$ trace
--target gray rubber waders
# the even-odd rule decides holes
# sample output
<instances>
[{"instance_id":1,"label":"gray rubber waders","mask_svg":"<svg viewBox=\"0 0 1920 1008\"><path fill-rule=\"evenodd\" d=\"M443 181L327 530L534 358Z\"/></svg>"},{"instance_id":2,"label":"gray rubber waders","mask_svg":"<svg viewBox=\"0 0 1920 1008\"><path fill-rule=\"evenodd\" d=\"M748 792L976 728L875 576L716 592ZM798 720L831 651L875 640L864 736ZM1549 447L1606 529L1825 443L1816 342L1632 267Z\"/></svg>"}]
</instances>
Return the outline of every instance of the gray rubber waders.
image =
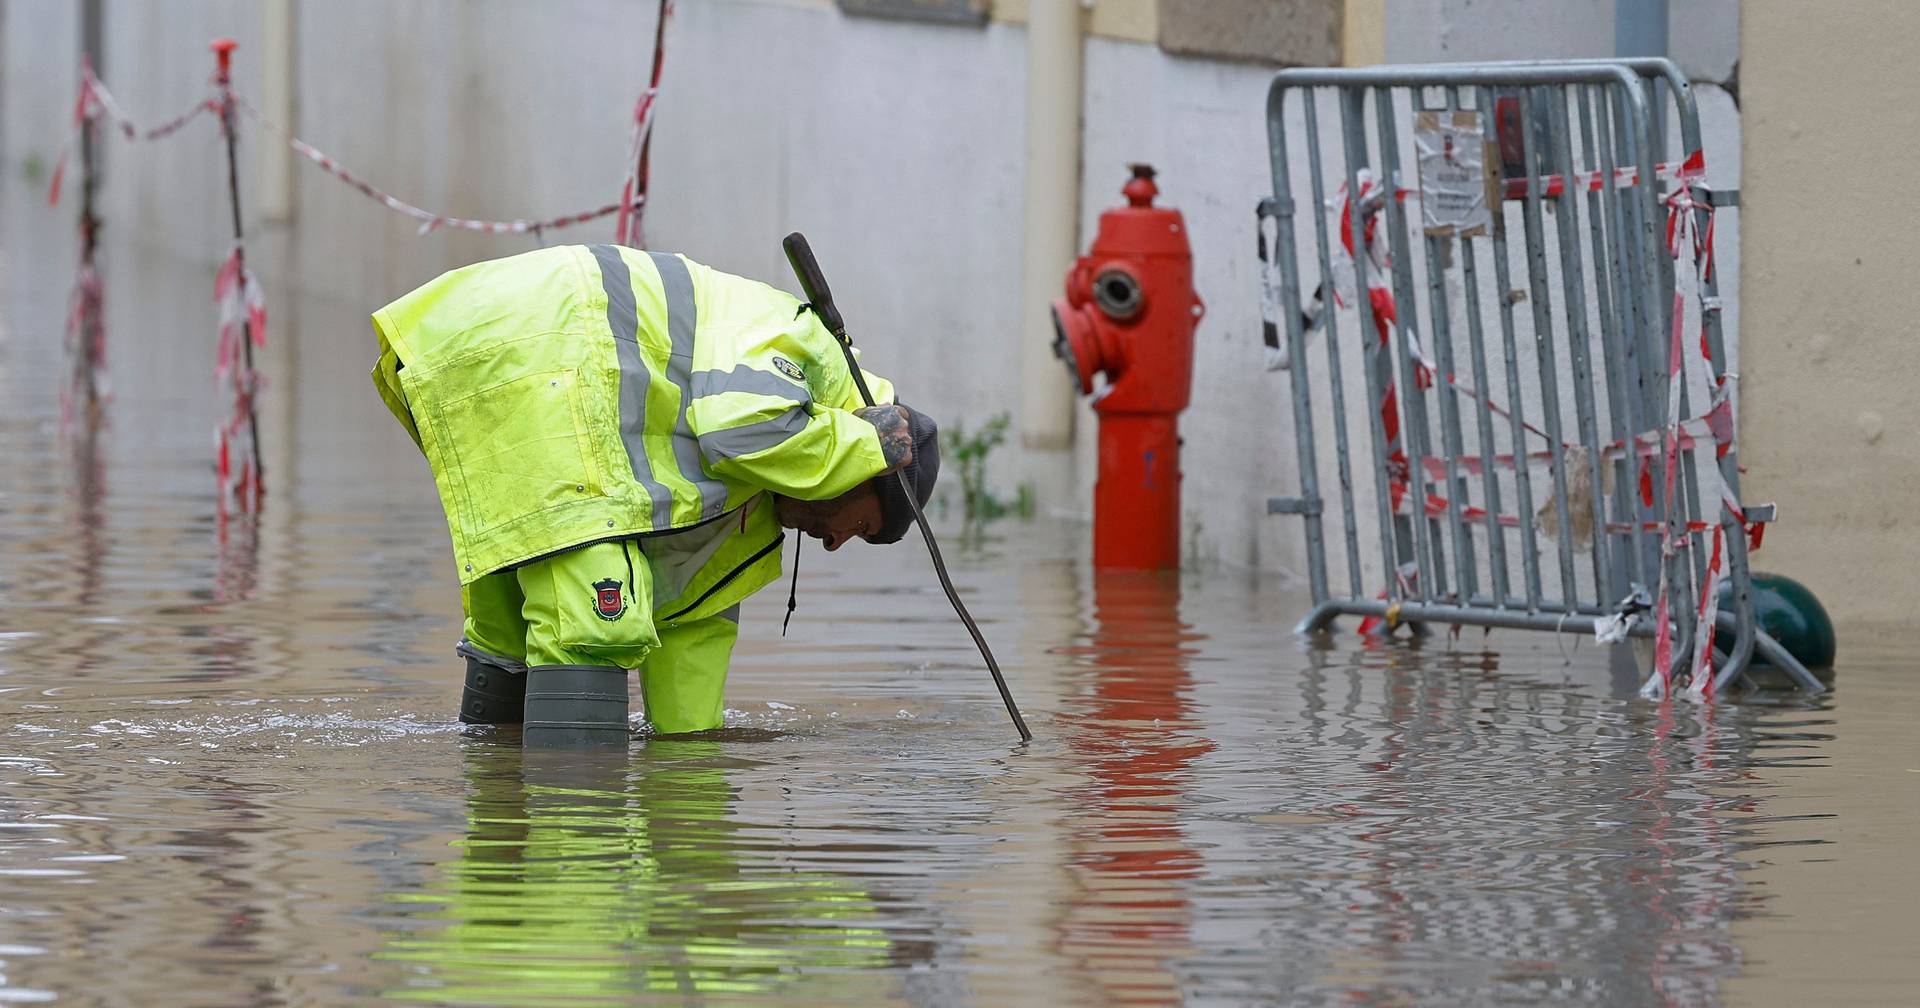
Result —
<instances>
[{"instance_id":1,"label":"gray rubber waders","mask_svg":"<svg viewBox=\"0 0 1920 1008\"><path fill-rule=\"evenodd\" d=\"M610 666L553 665L528 668L522 743L532 746L571 746L626 745L628 737L628 671Z\"/></svg>"},{"instance_id":2,"label":"gray rubber waders","mask_svg":"<svg viewBox=\"0 0 1920 1008\"><path fill-rule=\"evenodd\" d=\"M524 672L477 660L469 655L466 659L466 680L460 707L459 721L471 724L519 724L523 718L523 699L528 679Z\"/></svg>"}]
</instances>

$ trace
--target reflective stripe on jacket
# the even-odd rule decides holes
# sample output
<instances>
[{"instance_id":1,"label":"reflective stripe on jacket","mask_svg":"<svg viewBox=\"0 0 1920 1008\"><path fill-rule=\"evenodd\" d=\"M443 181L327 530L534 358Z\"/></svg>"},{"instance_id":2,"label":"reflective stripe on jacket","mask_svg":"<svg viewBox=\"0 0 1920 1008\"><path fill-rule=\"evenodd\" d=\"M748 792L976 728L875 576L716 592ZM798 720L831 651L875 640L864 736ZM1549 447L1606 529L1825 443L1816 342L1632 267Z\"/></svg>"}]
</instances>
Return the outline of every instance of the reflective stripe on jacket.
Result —
<instances>
[{"instance_id":1,"label":"reflective stripe on jacket","mask_svg":"<svg viewBox=\"0 0 1920 1008\"><path fill-rule=\"evenodd\" d=\"M588 542L665 533L716 521L764 491L807 500L836 497L886 469L874 427L850 412L862 404L835 339L788 293L672 255L609 245L553 247L451 270L373 314L380 352L372 377L386 404L428 457L446 513L460 582ZM737 526L774 530L769 507ZM892 402L891 384L869 374L868 383L881 402Z\"/></svg>"}]
</instances>

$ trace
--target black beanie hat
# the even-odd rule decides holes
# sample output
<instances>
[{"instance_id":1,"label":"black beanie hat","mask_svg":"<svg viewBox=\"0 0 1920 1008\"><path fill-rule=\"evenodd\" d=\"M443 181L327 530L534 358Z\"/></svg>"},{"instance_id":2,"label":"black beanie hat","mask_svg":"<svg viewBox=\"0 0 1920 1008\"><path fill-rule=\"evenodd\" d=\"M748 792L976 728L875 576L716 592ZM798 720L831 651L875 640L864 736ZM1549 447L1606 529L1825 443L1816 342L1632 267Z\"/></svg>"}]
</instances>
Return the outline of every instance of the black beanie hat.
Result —
<instances>
[{"instance_id":1,"label":"black beanie hat","mask_svg":"<svg viewBox=\"0 0 1920 1008\"><path fill-rule=\"evenodd\" d=\"M939 472L939 455L937 425L929 415L900 403L908 413L908 430L912 443L913 461L904 468L907 483L912 486L917 501L923 508L931 496ZM876 487L882 514L882 526L877 532L866 537L868 543L889 544L900 541L914 523L913 511L895 473L888 473L876 478Z\"/></svg>"}]
</instances>

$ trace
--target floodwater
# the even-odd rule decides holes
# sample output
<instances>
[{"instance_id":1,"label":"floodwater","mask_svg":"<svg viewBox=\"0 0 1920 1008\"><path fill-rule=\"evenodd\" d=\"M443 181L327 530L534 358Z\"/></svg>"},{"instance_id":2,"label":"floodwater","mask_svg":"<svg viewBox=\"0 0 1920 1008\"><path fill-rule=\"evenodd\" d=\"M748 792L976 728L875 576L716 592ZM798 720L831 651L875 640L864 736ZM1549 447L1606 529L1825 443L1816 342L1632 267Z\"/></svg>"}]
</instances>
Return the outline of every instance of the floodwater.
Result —
<instances>
[{"instance_id":1,"label":"floodwater","mask_svg":"<svg viewBox=\"0 0 1920 1008\"><path fill-rule=\"evenodd\" d=\"M458 726L457 596L428 477L363 381L369 345L356 304L296 307L269 405L268 508L257 530L215 521L201 341L168 339L206 309L203 272L120 278L161 305L157 322L116 300L116 398L94 439L65 436L44 366L57 343L59 291L14 314L42 330L0 336L0 812L0 1003L155 1005L485 1004L1342 1005L1913 1003L1920 977L1911 941L1920 685L1898 640L1843 636L1839 690L1812 702L1786 695L1717 706L1647 703L1590 643L1566 652L1541 636L1514 633L1368 645L1350 633L1308 642L1288 632L1306 604L1297 587L1229 570L1167 578L1095 577L1084 562L1087 528L1071 521L999 524L970 544L951 529L948 558L1037 735L1022 746L916 545L805 552L793 631L778 635L784 592L769 590L748 605L722 734L702 741L634 738L618 755L523 754L513 737Z\"/></svg>"}]
</instances>

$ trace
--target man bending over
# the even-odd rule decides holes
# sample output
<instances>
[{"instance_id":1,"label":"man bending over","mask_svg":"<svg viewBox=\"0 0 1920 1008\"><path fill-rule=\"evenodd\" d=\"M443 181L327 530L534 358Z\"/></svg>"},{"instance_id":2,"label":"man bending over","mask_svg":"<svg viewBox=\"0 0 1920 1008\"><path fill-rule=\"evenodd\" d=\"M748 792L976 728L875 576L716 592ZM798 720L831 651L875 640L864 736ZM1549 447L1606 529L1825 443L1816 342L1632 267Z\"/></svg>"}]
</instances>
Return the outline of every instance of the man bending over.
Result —
<instances>
[{"instance_id":1,"label":"man bending over","mask_svg":"<svg viewBox=\"0 0 1920 1008\"><path fill-rule=\"evenodd\" d=\"M380 354L372 376L382 398L428 459L446 513L466 619L458 652L467 663L462 722L523 725L528 743L625 743L628 671L638 670L648 720L662 734L717 729L741 600L779 577L784 527L821 539L830 552L855 536L879 544L899 542L914 519L895 472L902 469L924 505L939 473L935 423L895 402L891 383L867 373L866 382L881 405L864 408L839 344L792 295L670 254L593 244L549 248L450 271L373 314Z\"/></svg>"}]
</instances>

